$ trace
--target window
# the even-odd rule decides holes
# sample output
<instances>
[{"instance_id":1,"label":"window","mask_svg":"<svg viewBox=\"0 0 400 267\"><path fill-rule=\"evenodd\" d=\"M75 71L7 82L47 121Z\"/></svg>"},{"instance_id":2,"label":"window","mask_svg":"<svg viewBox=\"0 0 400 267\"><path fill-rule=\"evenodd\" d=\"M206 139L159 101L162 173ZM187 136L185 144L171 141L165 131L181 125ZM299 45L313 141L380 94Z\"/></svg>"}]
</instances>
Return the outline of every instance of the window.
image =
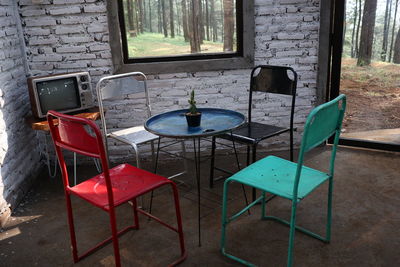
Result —
<instances>
[{"instance_id":1,"label":"window","mask_svg":"<svg viewBox=\"0 0 400 267\"><path fill-rule=\"evenodd\" d=\"M253 66L254 29L254 2L243 0L119 0L117 1L108 1L110 37L114 66L117 72L124 72L133 70L142 71L146 73L160 73L217 70L241 68L249 68Z\"/></svg>"}]
</instances>

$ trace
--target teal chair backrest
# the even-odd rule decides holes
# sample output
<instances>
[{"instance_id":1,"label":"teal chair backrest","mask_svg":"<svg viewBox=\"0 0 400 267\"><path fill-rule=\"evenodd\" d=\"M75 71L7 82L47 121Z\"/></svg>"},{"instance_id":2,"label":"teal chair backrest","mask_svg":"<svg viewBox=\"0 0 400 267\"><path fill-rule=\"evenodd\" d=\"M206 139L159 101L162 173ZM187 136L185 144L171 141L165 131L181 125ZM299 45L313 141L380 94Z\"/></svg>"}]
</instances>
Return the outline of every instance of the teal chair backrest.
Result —
<instances>
[{"instance_id":1,"label":"teal chair backrest","mask_svg":"<svg viewBox=\"0 0 400 267\"><path fill-rule=\"evenodd\" d=\"M337 144L338 144L343 119L346 107L346 96L343 93L336 98L313 109L307 118L304 129L300 151L299 153L295 184L293 194L297 199L297 190L301 172L301 167L303 164L304 158L304 154L319 145L323 143L332 136L334 137L329 170L329 175L333 177L334 169L334 163L336 155Z\"/></svg>"}]
</instances>

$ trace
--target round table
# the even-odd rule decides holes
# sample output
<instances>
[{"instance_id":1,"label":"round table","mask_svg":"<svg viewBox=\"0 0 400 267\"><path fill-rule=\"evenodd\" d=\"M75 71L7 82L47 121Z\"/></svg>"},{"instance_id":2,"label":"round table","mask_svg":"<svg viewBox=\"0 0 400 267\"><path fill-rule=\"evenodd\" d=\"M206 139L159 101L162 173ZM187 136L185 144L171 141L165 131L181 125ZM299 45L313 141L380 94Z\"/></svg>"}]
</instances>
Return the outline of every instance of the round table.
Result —
<instances>
[{"instance_id":1,"label":"round table","mask_svg":"<svg viewBox=\"0 0 400 267\"><path fill-rule=\"evenodd\" d=\"M186 122L185 113L189 111L185 109L171 111L153 116L146 121L144 126L146 130L154 134L165 137L180 138L185 138L204 137L221 134L233 130L242 125L245 121L245 116L238 112L226 109L210 108L199 108L198 111L202 113L201 119L201 123L199 127L188 127Z\"/></svg>"},{"instance_id":2,"label":"round table","mask_svg":"<svg viewBox=\"0 0 400 267\"><path fill-rule=\"evenodd\" d=\"M193 139L194 158L196 175L198 199L198 232L199 246L201 246L200 208L200 138L213 136L231 131L241 126L246 120L244 115L238 112L226 109L212 108L199 108L198 111L202 113L201 119L201 123L199 127L188 127L187 124L185 114L189 110L185 109L171 111L153 116L146 121L144 125L146 130L160 137L167 137L181 139ZM158 145L156 160L156 165L157 165L160 141Z\"/></svg>"}]
</instances>

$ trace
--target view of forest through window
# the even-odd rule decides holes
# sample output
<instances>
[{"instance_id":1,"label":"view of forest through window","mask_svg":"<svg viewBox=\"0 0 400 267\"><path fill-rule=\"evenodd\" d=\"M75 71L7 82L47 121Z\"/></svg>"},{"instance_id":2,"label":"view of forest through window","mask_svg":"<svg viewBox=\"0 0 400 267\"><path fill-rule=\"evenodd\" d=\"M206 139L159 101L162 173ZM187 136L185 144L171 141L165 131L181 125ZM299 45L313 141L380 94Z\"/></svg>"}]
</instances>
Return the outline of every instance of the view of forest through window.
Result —
<instances>
[{"instance_id":1,"label":"view of forest through window","mask_svg":"<svg viewBox=\"0 0 400 267\"><path fill-rule=\"evenodd\" d=\"M164 57L185 56L192 55L236 53L238 48L237 37L236 0L122 0L126 38L126 42L129 58Z\"/></svg>"},{"instance_id":2,"label":"view of forest through window","mask_svg":"<svg viewBox=\"0 0 400 267\"><path fill-rule=\"evenodd\" d=\"M365 138L364 135L349 134L375 130L392 129L391 134L395 128L400 134L400 0L346 0L346 6L341 74L340 92L345 93L348 97L348 106L344 123L344 136L355 138Z\"/></svg>"}]
</instances>

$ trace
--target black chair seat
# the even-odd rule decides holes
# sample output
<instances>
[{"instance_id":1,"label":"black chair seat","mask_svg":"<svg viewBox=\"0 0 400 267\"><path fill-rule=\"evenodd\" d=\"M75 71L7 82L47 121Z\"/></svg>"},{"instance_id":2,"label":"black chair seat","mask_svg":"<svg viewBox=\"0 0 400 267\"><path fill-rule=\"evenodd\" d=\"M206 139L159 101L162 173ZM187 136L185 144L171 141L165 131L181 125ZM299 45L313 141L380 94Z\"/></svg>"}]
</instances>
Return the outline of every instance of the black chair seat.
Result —
<instances>
[{"instance_id":1,"label":"black chair seat","mask_svg":"<svg viewBox=\"0 0 400 267\"><path fill-rule=\"evenodd\" d=\"M232 136L235 141L247 144L255 144L265 139L290 131L290 128L280 127L272 125L265 124L254 122L250 122L252 123L247 123L235 130L231 133L226 133L218 137L223 139L232 140Z\"/></svg>"}]
</instances>

